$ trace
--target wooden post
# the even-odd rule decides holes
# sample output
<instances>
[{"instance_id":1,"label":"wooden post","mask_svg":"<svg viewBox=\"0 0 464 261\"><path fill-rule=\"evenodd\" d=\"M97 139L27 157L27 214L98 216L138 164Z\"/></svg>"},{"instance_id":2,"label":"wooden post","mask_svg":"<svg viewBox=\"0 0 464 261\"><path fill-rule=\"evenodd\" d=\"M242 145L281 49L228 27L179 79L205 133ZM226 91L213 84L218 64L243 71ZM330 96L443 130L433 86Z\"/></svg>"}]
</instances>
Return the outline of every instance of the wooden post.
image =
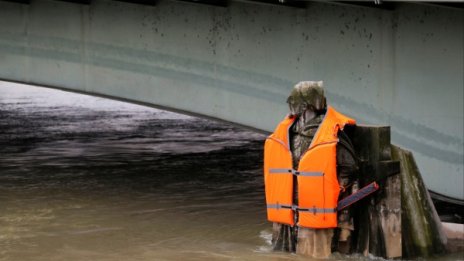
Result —
<instances>
[{"instance_id":1,"label":"wooden post","mask_svg":"<svg viewBox=\"0 0 464 261\"><path fill-rule=\"evenodd\" d=\"M401 237L401 207L400 178L395 174L399 173L399 162L393 161L391 155L390 130L390 126L357 126L353 130L349 131L358 157L360 160L359 182L361 188L373 181L379 182L380 189L375 195L363 200L356 205L354 210L355 226L356 231L353 238L354 251L365 255L369 254L386 258L396 258L402 256Z\"/></svg>"},{"instance_id":2,"label":"wooden post","mask_svg":"<svg viewBox=\"0 0 464 261\"><path fill-rule=\"evenodd\" d=\"M393 158L401 161L401 187L402 201L403 247L404 257L408 258L415 257L428 257L440 253L445 252L445 248L447 239L442 227L441 223L430 196L421 176L413 156L411 152L396 146L392 146Z\"/></svg>"}]
</instances>

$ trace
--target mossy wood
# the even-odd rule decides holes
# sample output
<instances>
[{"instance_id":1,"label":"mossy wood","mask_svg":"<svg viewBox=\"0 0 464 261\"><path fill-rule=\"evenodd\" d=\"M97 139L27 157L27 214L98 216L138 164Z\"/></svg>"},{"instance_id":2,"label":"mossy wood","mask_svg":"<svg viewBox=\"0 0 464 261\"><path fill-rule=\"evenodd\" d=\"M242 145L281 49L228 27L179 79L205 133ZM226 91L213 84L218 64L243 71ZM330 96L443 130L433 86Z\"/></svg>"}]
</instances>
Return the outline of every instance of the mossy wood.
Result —
<instances>
[{"instance_id":1,"label":"mossy wood","mask_svg":"<svg viewBox=\"0 0 464 261\"><path fill-rule=\"evenodd\" d=\"M442 225L427 189L423 181L413 156L411 152L396 146L392 146L392 155L394 159L401 161L401 181L402 209L403 213L402 217L403 233L402 237L404 257L426 257L438 254L446 251L447 238L443 230Z\"/></svg>"}]
</instances>

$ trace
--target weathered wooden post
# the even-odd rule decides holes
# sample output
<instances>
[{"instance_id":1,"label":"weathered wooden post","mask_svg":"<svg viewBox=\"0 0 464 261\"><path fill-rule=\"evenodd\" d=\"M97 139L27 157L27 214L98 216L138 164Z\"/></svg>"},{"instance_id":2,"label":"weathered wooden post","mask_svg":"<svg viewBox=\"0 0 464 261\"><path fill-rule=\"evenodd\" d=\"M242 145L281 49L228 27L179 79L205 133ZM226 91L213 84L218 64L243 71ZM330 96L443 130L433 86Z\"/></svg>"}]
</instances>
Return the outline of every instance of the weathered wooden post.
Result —
<instances>
[{"instance_id":1,"label":"weathered wooden post","mask_svg":"<svg viewBox=\"0 0 464 261\"><path fill-rule=\"evenodd\" d=\"M442 227L441 223L430 196L421 176L413 156L411 152L396 146L392 146L392 152L393 158L401 162L401 189L402 201L403 247L403 257L427 257L436 254L446 252L446 247L447 239Z\"/></svg>"},{"instance_id":2,"label":"weathered wooden post","mask_svg":"<svg viewBox=\"0 0 464 261\"><path fill-rule=\"evenodd\" d=\"M411 152L390 144L390 127L356 126L351 134L357 155L360 159L360 171L359 178L361 187L372 181L378 181L380 189L375 195L360 202L355 207L355 235L353 239L353 252L363 253L386 258L411 257L426 257L445 252L446 237L442 229L440 221L427 189L424 184Z\"/></svg>"},{"instance_id":3,"label":"weathered wooden post","mask_svg":"<svg viewBox=\"0 0 464 261\"><path fill-rule=\"evenodd\" d=\"M380 185L380 190L374 195L359 202L354 208L355 232L353 238L353 252L362 253L365 255L370 254L387 258L396 258L402 256L401 237L402 233L401 218L401 192L400 179L398 175L400 170L398 161L392 161L390 139L390 127L386 126L356 126L351 132L353 142L357 155L360 160L359 182L361 187L375 181Z\"/></svg>"}]
</instances>

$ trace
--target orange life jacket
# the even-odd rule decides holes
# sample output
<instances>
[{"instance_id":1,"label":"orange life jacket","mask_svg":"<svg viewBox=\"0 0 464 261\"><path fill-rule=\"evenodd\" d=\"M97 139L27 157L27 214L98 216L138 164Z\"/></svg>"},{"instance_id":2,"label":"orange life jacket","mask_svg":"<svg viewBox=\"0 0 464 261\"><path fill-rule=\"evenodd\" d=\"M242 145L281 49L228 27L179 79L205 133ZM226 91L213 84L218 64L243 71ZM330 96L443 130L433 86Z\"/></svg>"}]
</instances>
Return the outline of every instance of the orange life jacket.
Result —
<instances>
[{"instance_id":1,"label":"orange life jacket","mask_svg":"<svg viewBox=\"0 0 464 261\"><path fill-rule=\"evenodd\" d=\"M331 228L337 226L337 214L336 210L340 188L337 177L336 160L336 147L338 140L338 131L343 129L346 124L355 125L355 120L341 114L329 106L323 120L318 129L308 149L301 157L297 170L292 169L292 155L290 149L289 130L296 119L288 116L278 125L273 134L266 139L264 157L264 174L267 210L267 216L269 221L291 225L295 225L295 215L294 211L298 211L298 226L313 228ZM293 205L293 175L297 175L298 185L298 205Z\"/></svg>"}]
</instances>

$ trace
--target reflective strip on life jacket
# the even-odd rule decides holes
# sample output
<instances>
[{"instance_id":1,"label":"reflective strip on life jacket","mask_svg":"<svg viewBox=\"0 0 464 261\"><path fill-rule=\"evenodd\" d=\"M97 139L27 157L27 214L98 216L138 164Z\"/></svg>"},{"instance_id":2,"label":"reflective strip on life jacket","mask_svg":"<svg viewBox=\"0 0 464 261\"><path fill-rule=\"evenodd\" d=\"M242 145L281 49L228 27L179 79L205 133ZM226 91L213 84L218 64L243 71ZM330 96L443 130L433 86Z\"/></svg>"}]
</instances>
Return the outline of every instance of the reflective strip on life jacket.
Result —
<instances>
[{"instance_id":1,"label":"reflective strip on life jacket","mask_svg":"<svg viewBox=\"0 0 464 261\"><path fill-rule=\"evenodd\" d=\"M309 212L314 214L319 213L336 213L337 211L337 209L335 208L297 208L298 211L303 212Z\"/></svg>"},{"instance_id":2,"label":"reflective strip on life jacket","mask_svg":"<svg viewBox=\"0 0 464 261\"><path fill-rule=\"evenodd\" d=\"M298 171L296 175L300 176L309 177L317 177L324 176L324 173L322 172L316 172L302 171Z\"/></svg>"},{"instance_id":3,"label":"reflective strip on life jacket","mask_svg":"<svg viewBox=\"0 0 464 261\"><path fill-rule=\"evenodd\" d=\"M337 209L327 208L299 208L295 205L289 205L273 204L269 204L268 203L267 208L274 209L289 209L296 210L301 212L320 213L334 213L338 211Z\"/></svg>"},{"instance_id":4,"label":"reflective strip on life jacket","mask_svg":"<svg viewBox=\"0 0 464 261\"><path fill-rule=\"evenodd\" d=\"M295 209L294 206L290 205L273 204L268 204L267 207L267 208L276 209L284 208L286 209L290 209L294 210Z\"/></svg>"},{"instance_id":5,"label":"reflective strip on life jacket","mask_svg":"<svg viewBox=\"0 0 464 261\"><path fill-rule=\"evenodd\" d=\"M290 174L298 176L322 176L325 174L322 172L314 172L298 171L291 169L277 168L273 168L269 170L270 175L271 174Z\"/></svg>"},{"instance_id":6,"label":"reflective strip on life jacket","mask_svg":"<svg viewBox=\"0 0 464 261\"><path fill-rule=\"evenodd\" d=\"M295 171L291 169L279 168L271 168L269 171L270 174L293 174L293 171Z\"/></svg>"}]
</instances>

